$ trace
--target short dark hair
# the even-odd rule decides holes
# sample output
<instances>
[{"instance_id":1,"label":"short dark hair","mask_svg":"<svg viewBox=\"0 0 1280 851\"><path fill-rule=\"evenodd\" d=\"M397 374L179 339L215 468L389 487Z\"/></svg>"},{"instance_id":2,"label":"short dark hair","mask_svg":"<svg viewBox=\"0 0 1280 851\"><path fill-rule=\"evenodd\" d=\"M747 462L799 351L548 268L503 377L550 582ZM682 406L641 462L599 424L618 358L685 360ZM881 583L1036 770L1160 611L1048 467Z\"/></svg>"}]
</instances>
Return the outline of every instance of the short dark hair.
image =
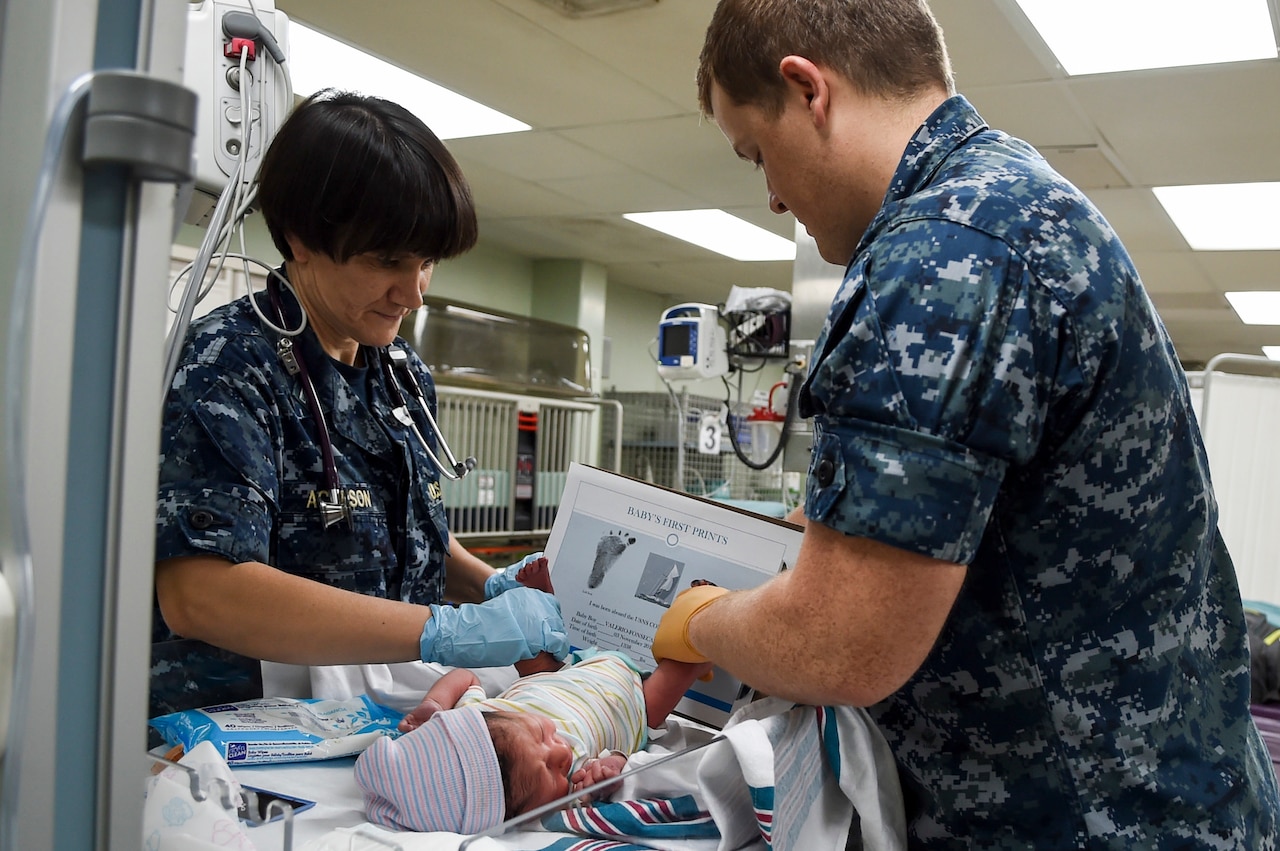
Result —
<instances>
[{"instance_id":1,"label":"short dark hair","mask_svg":"<svg viewBox=\"0 0 1280 851\"><path fill-rule=\"evenodd\" d=\"M735 104L759 106L767 115L776 116L782 108L785 85L778 66L785 55L800 55L819 65L839 72L866 94L905 100L932 86L944 86L949 94L954 92L954 80L942 33L925 0L720 0L707 30L696 76L700 108L711 117L711 88L717 84Z\"/></svg>"},{"instance_id":2,"label":"short dark hair","mask_svg":"<svg viewBox=\"0 0 1280 851\"><path fill-rule=\"evenodd\" d=\"M456 161L436 135L421 120L400 105L383 99L324 89L297 106L280 127L269 146L260 169L257 201L276 247L287 261L293 259L286 237L291 235L304 245L341 263L362 253L405 254L437 260L458 256L474 246L479 232L470 188Z\"/></svg>"},{"instance_id":3,"label":"short dark hair","mask_svg":"<svg viewBox=\"0 0 1280 851\"><path fill-rule=\"evenodd\" d=\"M513 734L515 723L509 713L488 711L481 713L493 744L503 786L505 820L520 814L528 798L528 790L515 788L516 761L514 757Z\"/></svg>"}]
</instances>

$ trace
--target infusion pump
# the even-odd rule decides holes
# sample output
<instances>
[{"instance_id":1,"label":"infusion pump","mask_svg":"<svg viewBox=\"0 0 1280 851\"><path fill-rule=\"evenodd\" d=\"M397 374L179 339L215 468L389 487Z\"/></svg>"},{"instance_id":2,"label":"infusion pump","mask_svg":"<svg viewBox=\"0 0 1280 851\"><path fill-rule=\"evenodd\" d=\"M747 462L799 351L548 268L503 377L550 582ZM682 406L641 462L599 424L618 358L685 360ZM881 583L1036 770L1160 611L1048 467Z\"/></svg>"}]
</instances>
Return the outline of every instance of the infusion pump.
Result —
<instances>
[{"instance_id":1,"label":"infusion pump","mask_svg":"<svg viewBox=\"0 0 1280 851\"><path fill-rule=\"evenodd\" d=\"M668 380L713 378L725 375L729 372L725 328L721 325L718 309L712 305L697 303L686 303L669 308L663 313L658 330L658 374Z\"/></svg>"}]
</instances>

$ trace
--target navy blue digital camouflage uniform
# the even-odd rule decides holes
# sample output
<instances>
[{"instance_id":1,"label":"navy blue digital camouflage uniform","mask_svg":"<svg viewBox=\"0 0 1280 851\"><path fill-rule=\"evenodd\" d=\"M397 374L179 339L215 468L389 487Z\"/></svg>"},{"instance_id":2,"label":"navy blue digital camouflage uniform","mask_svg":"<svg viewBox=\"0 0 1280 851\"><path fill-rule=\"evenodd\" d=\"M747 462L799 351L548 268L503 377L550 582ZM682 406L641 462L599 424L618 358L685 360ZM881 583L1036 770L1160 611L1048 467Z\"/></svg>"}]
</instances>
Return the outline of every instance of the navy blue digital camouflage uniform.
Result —
<instances>
[{"instance_id":1,"label":"navy blue digital camouflage uniform","mask_svg":"<svg viewBox=\"0 0 1280 851\"><path fill-rule=\"evenodd\" d=\"M1272 767L1248 711L1250 679L1245 626L1234 569L1217 528L1218 513L1183 371L1127 253L1100 212L1026 144L989 128L960 95L938 108L907 146L881 209L862 238L820 336L800 405L815 423L805 514L829 527L967 566L967 578L936 646L920 669L896 694L870 709L900 762L912 848L1069 849L1275 848L1278 804Z\"/></svg>"},{"instance_id":2,"label":"navy blue digital camouflage uniform","mask_svg":"<svg viewBox=\"0 0 1280 851\"><path fill-rule=\"evenodd\" d=\"M317 501L327 496L318 433L297 377L287 373L275 349L280 336L262 326L246 296L193 322L164 411L159 483L156 559L209 554L236 563L255 561L345 590L420 604L443 602L449 533L436 470L418 443L393 417L382 373L372 350L364 348L369 408L309 330L294 339L296 351L304 358L328 425L342 492L338 498L350 508L352 520L324 529ZM260 663L195 641L181 639L168 630L156 609L153 620L152 715L261 695ZM402 339L392 344L409 352L409 363L435 414L435 389L426 367ZM297 327L299 315L293 298L285 291L286 328ZM273 316L265 295L259 294L266 315ZM420 430L433 439L418 412Z\"/></svg>"}]
</instances>

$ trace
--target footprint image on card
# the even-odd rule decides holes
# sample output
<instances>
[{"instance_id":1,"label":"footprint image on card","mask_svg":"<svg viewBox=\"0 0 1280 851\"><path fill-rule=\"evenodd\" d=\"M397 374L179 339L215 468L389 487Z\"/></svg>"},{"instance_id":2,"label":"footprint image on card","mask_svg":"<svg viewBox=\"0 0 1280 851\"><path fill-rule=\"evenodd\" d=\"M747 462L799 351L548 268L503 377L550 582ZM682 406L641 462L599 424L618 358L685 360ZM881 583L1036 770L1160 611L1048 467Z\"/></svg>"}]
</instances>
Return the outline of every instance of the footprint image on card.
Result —
<instances>
[{"instance_id":1,"label":"footprint image on card","mask_svg":"<svg viewBox=\"0 0 1280 851\"><path fill-rule=\"evenodd\" d=\"M588 588L595 588L599 586L603 579L606 572L611 568L618 558L628 547L637 541L630 533L623 531L610 531L602 535L597 545L594 562L587 581Z\"/></svg>"}]
</instances>

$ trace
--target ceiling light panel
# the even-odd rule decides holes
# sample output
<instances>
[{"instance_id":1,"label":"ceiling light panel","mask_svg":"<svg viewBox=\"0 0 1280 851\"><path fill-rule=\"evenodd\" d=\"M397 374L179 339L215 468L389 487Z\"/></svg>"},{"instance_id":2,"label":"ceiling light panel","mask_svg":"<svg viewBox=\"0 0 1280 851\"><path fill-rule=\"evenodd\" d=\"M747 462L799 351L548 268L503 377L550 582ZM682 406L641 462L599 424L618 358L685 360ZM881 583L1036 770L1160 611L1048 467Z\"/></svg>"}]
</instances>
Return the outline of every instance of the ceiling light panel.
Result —
<instances>
[{"instance_id":1,"label":"ceiling light panel","mask_svg":"<svg viewBox=\"0 0 1280 851\"><path fill-rule=\"evenodd\" d=\"M1243 323L1249 325L1280 325L1280 292L1268 291L1244 291L1240 292L1225 292L1225 296Z\"/></svg>"},{"instance_id":2,"label":"ceiling light panel","mask_svg":"<svg viewBox=\"0 0 1280 851\"><path fill-rule=\"evenodd\" d=\"M1280 182L1257 183L1196 185L1156 187L1152 190L1191 248L1197 250L1280 250Z\"/></svg>"},{"instance_id":3,"label":"ceiling light panel","mask_svg":"<svg viewBox=\"0 0 1280 851\"><path fill-rule=\"evenodd\" d=\"M289 64L295 93L303 98L328 87L387 99L398 103L423 120L441 140L525 131L531 129L529 125L456 93L397 66L295 21L291 21L289 32Z\"/></svg>"},{"instance_id":4,"label":"ceiling light panel","mask_svg":"<svg viewBox=\"0 0 1280 851\"><path fill-rule=\"evenodd\" d=\"M1276 42L1267 0L1070 0L1015 0L1068 75L1080 75L1276 58Z\"/></svg>"},{"instance_id":5,"label":"ceiling light panel","mask_svg":"<svg viewBox=\"0 0 1280 851\"><path fill-rule=\"evenodd\" d=\"M624 214L625 219L734 259L744 261L795 260L796 247L794 242L718 209L697 210L669 211Z\"/></svg>"}]
</instances>

